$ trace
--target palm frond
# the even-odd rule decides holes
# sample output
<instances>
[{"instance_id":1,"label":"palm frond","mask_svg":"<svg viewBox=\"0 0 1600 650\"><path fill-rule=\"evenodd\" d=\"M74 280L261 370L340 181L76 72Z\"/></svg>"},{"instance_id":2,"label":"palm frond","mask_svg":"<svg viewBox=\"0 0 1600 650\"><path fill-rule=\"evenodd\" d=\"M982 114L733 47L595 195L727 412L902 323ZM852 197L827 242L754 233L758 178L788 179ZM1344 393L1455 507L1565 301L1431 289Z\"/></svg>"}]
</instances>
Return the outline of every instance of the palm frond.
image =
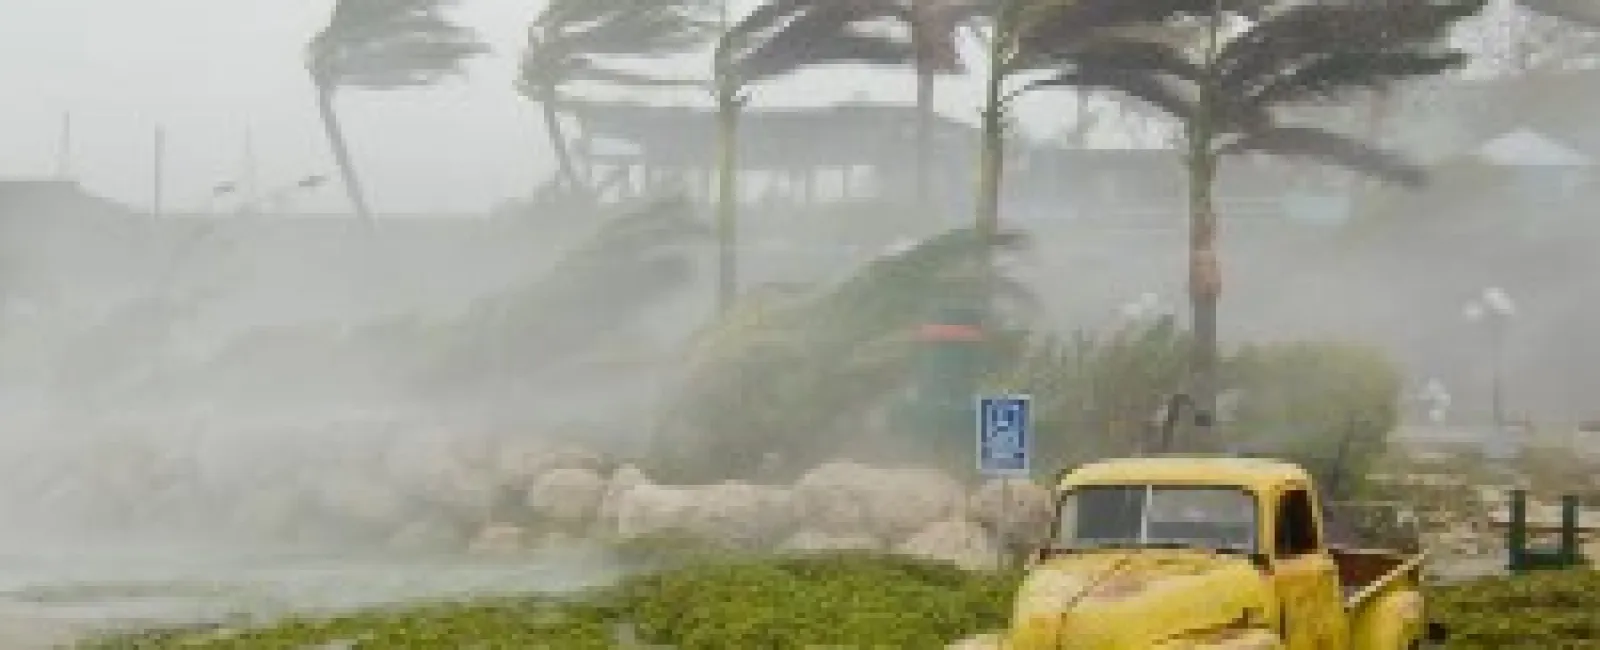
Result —
<instances>
[{"instance_id":1,"label":"palm frond","mask_svg":"<svg viewBox=\"0 0 1600 650\"><path fill-rule=\"evenodd\" d=\"M775 0L759 7L751 14L730 28L719 41L717 49L718 76L733 87L741 88L787 75L807 66L850 63L893 64L911 60L915 54L912 44L883 35L863 32L863 28L891 17L883 6L846 0Z\"/></svg>"},{"instance_id":2,"label":"palm frond","mask_svg":"<svg viewBox=\"0 0 1600 650\"><path fill-rule=\"evenodd\" d=\"M1281 78L1285 73L1301 69L1333 54L1361 55L1414 52L1429 44L1443 44L1451 27L1459 20L1481 12L1488 0L1439 0L1435 2L1382 2L1308 3L1295 5L1252 26L1243 34L1225 44L1219 56L1220 87L1230 94L1249 95ZM1384 69L1375 69L1364 78L1357 77L1355 83L1367 85L1387 79Z\"/></svg>"},{"instance_id":3,"label":"palm frond","mask_svg":"<svg viewBox=\"0 0 1600 650\"><path fill-rule=\"evenodd\" d=\"M331 86L348 86L380 89L428 84L459 73L466 61L489 50L472 31L449 21L443 14L449 0L339 0L328 25L312 39L307 51L307 67L319 84Z\"/></svg>"},{"instance_id":4,"label":"palm frond","mask_svg":"<svg viewBox=\"0 0 1600 650\"><path fill-rule=\"evenodd\" d=\"M1292 157L1305 157L1330 163L1382 179L1411 187L1421 186L1427 181L1423 169L1392 152L1385 151L1354 138L1311 127L1278 126L1267 130L1247 134L1237 141L1221 149L1223 154L1253 152Z\"/></svg>"},{"instance_id":5,"label":"palm frond","mask_svg":"<svg viewBox=\"0 0 1600 650\"><path fill-rule=\"evenodd\" d=\"M1438 52L1420 49L1409 51L1370 52L1334 52L1308 58L1299 67L1282 72L1251 91L1242 99L1245 105L1270 106L1292 102L1333 100L1352 90L1385 86L1405 79L1431 76L1458 67L1466 61L1466 55L1458 51Z\"/></svg>"}]
</instances>

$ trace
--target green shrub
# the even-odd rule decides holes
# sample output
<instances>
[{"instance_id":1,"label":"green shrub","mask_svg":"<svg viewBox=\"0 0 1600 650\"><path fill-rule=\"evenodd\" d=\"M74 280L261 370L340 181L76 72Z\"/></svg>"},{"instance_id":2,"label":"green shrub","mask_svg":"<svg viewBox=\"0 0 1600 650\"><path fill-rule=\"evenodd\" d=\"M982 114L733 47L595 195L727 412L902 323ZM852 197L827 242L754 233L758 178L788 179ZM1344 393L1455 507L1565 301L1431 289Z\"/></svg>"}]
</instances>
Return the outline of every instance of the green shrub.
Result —
<instances>
[{"instance_id":1,"label":"green shrub","mask_svg":"<svg viewBox=\"0 0 1600 650\"><path fill-rule=\"evenodd\" d=\"M1519 576L1486 579L1432 590L1428 604L1431 615L1446 625L1451 633L1447 648L1474 649L1536 648L1600 648L1600 572L1588 570L1538 572Z\"/></svg>"},{"instance_id":2,"label":"green shrub","mask_svg":"<svg viewBox=\"0 0 1600 650\"><path fill-rule=\"evenodd\" d=\"M1233 422L1228 428L1235 447L1298 462L1313 472L1330 498L1344 499L1362 495L1363 479L1387 449L1389 435L1398 424L1401 381L1399 372L1381 351L1367 346L1335 342L1296 342L1242 348L1227 362L1231 383L1240 392Z\"/></svg>"},{"instance_id":3,"label":"green shrub","mask_svg":"<svg viewBox=\"0 0 1600 650\"><path fill-rule=\"evenodd\" d=\"M178 649L288 650L343 640L360 640L361 650L381 650L459 648L611 648L617 627L631 624L645 643L672 644L684 650L742 648L799 649L816 644L847 644L868 647L935 648L978 632L1004 627L1018 575L971 573L944 563L863 553L839 553L812 556L695 564L637 577L564 601L535 598L507 598L406 608L321 619L291 619L260 629L165 631L95 640L79 646L85 650Z\"/></svg>"}]
</instances>

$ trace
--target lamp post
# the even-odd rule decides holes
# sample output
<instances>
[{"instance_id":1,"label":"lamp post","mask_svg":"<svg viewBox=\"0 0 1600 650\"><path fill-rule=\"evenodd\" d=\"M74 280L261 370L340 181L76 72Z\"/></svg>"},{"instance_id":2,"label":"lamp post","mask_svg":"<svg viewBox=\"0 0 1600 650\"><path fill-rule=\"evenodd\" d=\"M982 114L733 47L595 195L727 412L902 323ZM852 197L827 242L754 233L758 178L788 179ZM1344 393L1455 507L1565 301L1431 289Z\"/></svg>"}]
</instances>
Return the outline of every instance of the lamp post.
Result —
<instances>
[{"instance_id":1,"label":"lamp post","mask_svg":"<svg viewBox=\"0 0 1600 650\"><path fill-rule=\"evenodd\" d=\"M1488 287L1480 295L1467 302L1463 308L1463 315L1470 322L1484 324L1488 329L1491 340L1491 403L1492 417L1496 432L1501 434L1505 433L1506 421L1504 406L1504 352L1506 336L1510 321L1516 314L1516 306L1508 294L1500 287Z\"/></svg>"}]
</instances>

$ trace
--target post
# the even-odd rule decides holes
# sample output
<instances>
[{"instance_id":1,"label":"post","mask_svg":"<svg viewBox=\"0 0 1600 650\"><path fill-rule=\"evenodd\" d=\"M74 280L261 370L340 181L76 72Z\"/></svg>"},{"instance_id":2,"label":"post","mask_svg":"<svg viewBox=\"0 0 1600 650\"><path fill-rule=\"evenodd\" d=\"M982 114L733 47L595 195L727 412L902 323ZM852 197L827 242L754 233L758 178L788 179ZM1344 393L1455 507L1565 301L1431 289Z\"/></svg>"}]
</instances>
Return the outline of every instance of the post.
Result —
<instances>
[{"instance_id":1,"label":"post","mask_svg":"<svg viewBox=\"0 0 1600 650\"><path fill-rule=\"evenodd\" d=\"M1521 572L1529 568L1527 542L1527 519L1526 504L1527 494L1525 490L1517 489L1510 492L1511 501L1509 512L1510 518L1507 535L1508 557L1508 569L1513 573Z\"/></svg>"},{"instance_id":2,"label":"post","mask_svg":"<svg viewBox=\"0 0 1600 650\"><path fill-rule=\"evenodd\" d=\"M71 176L72 120L70 112L63 113L58 147L57 178L61 180L70 180Z\"/></svg>"},{"instance_id":3,"label":"post","mask_svg":"<svg viewBox=\"0 0 1600 650\"><path fill-rule=\"evenodd\" d=\"M163 215L163 180L165 149L165 137L164 128L158 125L155 130L154 144L152 216L159 218Z\"/></svg>"},{"instance_id":4,"label":"post","mask_svg":"<svg viewBox=\"0 0 1600 650\"><path fill-rule=\"evenodd\" d=\"M1581 563L1581 553L1578 539L1579 527L1578 517L1579 511L1578 496L1569 494L1561 497L1560 563L1564 566L1574 566Z\"/></svg>"},{"instance_id":5,"label":"post","mask_svg":"<svg viewBox=\"0 0 1600 650\"><path fill-rule=\"evenodd\" d=\"M1491 315L1489 326L1491 331L1492 343L1491 409L1496 435L1501 436L1507 435L1504 407L1504 378L1505 316L1496 313Z\"/></svg>"}]
</instances>

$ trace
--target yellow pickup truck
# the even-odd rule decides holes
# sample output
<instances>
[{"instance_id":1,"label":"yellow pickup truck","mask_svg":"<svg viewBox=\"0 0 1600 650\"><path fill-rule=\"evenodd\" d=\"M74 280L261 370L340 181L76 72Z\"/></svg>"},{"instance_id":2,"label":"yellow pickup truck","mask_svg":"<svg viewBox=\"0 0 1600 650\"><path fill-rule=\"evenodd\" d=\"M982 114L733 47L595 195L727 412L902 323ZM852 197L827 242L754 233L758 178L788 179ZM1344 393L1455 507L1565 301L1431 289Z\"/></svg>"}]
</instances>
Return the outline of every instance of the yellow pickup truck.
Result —
<instances>
[{"instance_id":1,"label":"yellow pickup truck","mask_svg":"<svg viewBox=\"0 0 1600 650\"><path fill-rule=\"evenodd\" d=\"M1028 573L1018 594L1010 629L969 646L1014 650L1243 650L1405 650L1443 641L1444 629L1426 621L1420 584L1423 556L1395 551L1330 548L1324 541L1323 515L1313 478L1300 466L1278 461L1230 457L1161 457L1110 460L1087 465L1065 474L1056 487L1056 518L1051 542L1031 559Z\"/></svg>"}]
</instances>

